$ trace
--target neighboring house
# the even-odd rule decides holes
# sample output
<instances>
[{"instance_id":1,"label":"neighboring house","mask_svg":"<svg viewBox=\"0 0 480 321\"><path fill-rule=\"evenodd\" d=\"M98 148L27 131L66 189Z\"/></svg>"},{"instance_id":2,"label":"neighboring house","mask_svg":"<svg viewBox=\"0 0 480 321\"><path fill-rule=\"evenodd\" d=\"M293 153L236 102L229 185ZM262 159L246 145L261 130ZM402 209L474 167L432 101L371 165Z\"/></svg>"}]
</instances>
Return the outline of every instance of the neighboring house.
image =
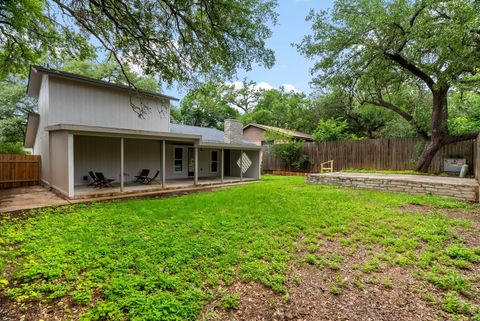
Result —
<instances>
[{"instance_id":1,"label":"neighboring house","mask_svg":"<svg viewBox=\"0 0 480 321\"><path fill-rule=\"evenodd\" d=\"M303 140L308 142L313 140L313 136L309 134L301 132L270 126L252 123L251 123L243 127L243 135L244 139L255 144L260 146L270 142L265 139L264 135L267 130L273 130L291 136L296 139Z\"/></svg>"},{"instance_id":2,"label":"neighboring house","mask_svg":"<svg viewBox=\"0 0 480 321\"><path fill-rule=\"evenodd\" d=\"M91 187L87 188L91 181L88 171L103 172L106 177L116 179L113 183L116 192L138 191L141 184L132 182L142 169L150 169L150 177L160 170L157 185L148 188L177 187L181 184L196 185L202 179L209 178L210 183L221 183L233 180L260 179L260 148L243 139L243 124L236 120L225 120L225 133L216 129L174 124L170 124L170 101L178 99L161 94L140 90L134 90L125 86L64 72L34 66L30 68L27 93L31 97L38 98L39 113L29 115L26 132L25 147L33 148L33 154L41 155L41 178L44 184L71 198L90 193L99 193ZM147 111L144 117L139 117L134 108L143 106Z\"/></svg>"}]
</instances>

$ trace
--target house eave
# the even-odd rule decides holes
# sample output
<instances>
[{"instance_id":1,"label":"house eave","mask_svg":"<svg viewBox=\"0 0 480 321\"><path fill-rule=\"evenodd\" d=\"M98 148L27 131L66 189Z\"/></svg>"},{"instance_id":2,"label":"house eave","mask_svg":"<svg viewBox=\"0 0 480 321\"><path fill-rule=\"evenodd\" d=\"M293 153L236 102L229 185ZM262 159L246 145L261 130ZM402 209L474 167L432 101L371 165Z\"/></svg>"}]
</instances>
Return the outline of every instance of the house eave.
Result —
<instances>
[{"instance_id":1,"label":"house eave","mask_svg":"<svg viewBox=\"0 0 480 321\"><path fill-rule=\"evenodd\" d=\"M199 147L210 148L240 149L247 150L260 150L261 146L246 144L231 144L208 141L202 141L202 136L200 135L183 134L167 132L160 132L139 130L118 128L104 127L69 124L55 124L46 127L46 131L66 131L81 135L93 135L120 137L142 138L153 139L166 139L182 141L189 141L197 143Z\"/></svg>"},{"instance_id":2,"label":"house eave","mask_svg":"<svg viewBox=\"0 0 480 321\"><path fill-rule=\"evenodd\" d=\"M71 73L47 68L40 66L30 66L27 88L27 95L31 97L38 97L41 83L41 76L46 75L58 78L68 79L73 81L92 84L96 86L105 87L126 92L130 94L136 94L169 101L179 101L179 99L174 97L146 90L133 88L125 85L113 83L106 81Z\"/></svg>"},{"instance_id":3,"label":"house eave","mask_svg":"<svg viewBox=\"0 0 480 321\"><path fill-rule=\"evenodd\" d=\"M24 147L29 148L33 148L36 138L38 130L39 125L40 115L36 113L29 113L27 118L27 122L25 132L24 143Z\"/></svg>"},{"instance_id":4,"label":"house eave","mask_svg":"<svg viewBox=\"0 0 480 321\"><path fill-rule=\"evenodd\" d=\"M221 143L211 142L207 141L206 143L205 141L200 144L201 147L216 148L233 149L254 150L261 150L261 146L256 145L244 144L233 144Z\"/></svg>"}]
</instances>

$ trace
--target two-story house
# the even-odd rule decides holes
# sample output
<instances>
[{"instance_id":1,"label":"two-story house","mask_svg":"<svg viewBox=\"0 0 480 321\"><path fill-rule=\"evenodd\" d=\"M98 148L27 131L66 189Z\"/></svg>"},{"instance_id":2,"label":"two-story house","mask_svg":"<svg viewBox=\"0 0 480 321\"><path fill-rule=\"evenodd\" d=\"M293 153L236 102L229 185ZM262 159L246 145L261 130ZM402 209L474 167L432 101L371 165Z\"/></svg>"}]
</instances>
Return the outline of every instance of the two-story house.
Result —
<instances>
[{"instance_id":1,"label":"two-story house","mask_svg":"<svg viewBox=\"0 0 480 321\"><path fill-rule=\"evenodd\" d=\"M178 99L169 96L142 90L137 90L121 85L37 66L32 66L29 74L27 94L38 99L38 114L29 115L26 133L25 146L33 149L33 154L41 155L41 178L43 183L69 198L84 197L106 193L122 193L203 184L221 184L234 181L260 179L260 148L243 139L242 123L236 120L225 120L225 132L210 128L172 124L170 120L170 101ZM94 186L88 172L101 172L106 177L114 180L110 187L103 189ZM150 169L149 177L159 171L158 179L153 184L145 185L135 178L143 169ZM135 109L146 111L142 118Z\"/></svg>"}]
</instances>

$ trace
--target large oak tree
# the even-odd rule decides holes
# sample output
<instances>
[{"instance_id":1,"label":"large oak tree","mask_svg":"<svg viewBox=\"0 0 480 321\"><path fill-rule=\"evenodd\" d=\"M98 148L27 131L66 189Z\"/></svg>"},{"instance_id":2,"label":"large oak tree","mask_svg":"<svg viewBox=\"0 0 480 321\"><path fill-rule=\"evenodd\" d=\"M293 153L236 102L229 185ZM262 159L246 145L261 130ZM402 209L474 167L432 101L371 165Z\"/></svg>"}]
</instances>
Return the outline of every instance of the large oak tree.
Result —
<instances>
[{"instance_id":1,"label":"large oak tree","mask_svg":"<svg viewBox=\"0 0 480 321\"><path fill-rule=\"evenodd\" d=\"M427 171L432 160L437 151L447 144L474 138L479 134L475 131L458 134L452 133L448 125L449 113L448 103L450 91L479 86L480 78L474 74L480 69L480 2L471 0L336 0L333 10L310 14L308 18L313 24L313 35L306 36L298 47L303 54L317 60L313 69L315 76L314 83L324 88L341 85L348 86L350 93L362 103L379 106L395 112L411 124L425 141L425 147L417 162L416 169L420 171ZM428 92L431 98L431 125L427 131L409 111L409 105L398 104L393 98L398 91L422 94Z\"/></svg>"},{"instance_id":2,"label":"large oak tree","mask_svg":"<svg viewBox=\"0 0 480 321\"><path fill-rule=\"evenodd\" d=\"M265 41L271 34L268 24L276 22L276 0L57 0L6 0L0 2L0 79L5 79L8 75L25 72L29 65L57 59L64 60L68 57L78 59L90 58L97 48L115 59L120 66L135 65L147 74L158 76L162 82L169 83L192 84L203 78L230 78L239 68L250 69L254 63L269 67L274 63L274 52L266 47Z\"/></svg>"}]
</instances>

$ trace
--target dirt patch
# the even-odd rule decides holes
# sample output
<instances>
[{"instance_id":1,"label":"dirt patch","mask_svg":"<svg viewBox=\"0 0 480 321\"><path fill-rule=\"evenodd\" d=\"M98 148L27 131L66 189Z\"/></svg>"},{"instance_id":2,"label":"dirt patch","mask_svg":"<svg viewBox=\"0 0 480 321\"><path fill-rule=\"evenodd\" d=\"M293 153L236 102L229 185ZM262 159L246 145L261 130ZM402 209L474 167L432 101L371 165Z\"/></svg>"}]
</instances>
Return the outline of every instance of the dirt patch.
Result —
<instances>
[{"instance_id":1,"label":"dirt patch","mask_svg":"<svg viewBox=\"0 0 480 321\"><path fill-rule=\"evenodd\" d=\"M257 284L236 284L229 288L229 293L236 293L241 295L240 306L238 310L228 311L223 308L219 299L205 306L201 320L296 320L300 321L335 320L440 320L449 318L441 311L421 298L421 291L416 291L416 282L399 269L394 269L385 274L377 274L368 276L370 284L365 284L363 289L355 288L348 276L342 281L347 283L339 294L333 294L330 289L332 282L332 275L315 267L305 266L297 266L287 282L288 296L283 296ZM389 277L395 281L391 288L386 288L380 279Z\"/></svg>"},{"instance_id":2,"label":"dirt patch","mask_svg":"<svg viewBox=\"0 0 480 321\"><path fill-rule=\"evenodd\" d=\"M439 308L426 300L424 296L424 285L414 277L413 267L405 266L390 266L382 261L380 269L366 273L361 271L361 265L371 260L380 249L357 247L354 252L348 247L341 246L337 240L323 239L321 248L314 254L321 256L340 253L343 258L341 264L330 267L298 263L293 266L286 283L287 294L283 295L254 283L247 284L237 283L225 289L228 293L241 295L239 310L225 310L219 298L205 306L201 320L296 320L300 321L337 320L445 320L449 317ZM301 249L298 258L306 253Z\"/></svg>"},{"instance_id":3,"label":"dirt patch","mask_svg":"<svg viewBox=\"0 0 480 321\"><path fill-rule=\"evenodd\" d=\"M462 238L466 246L471 247L480 247L480 238L477 236L480 235L480 212L477 210L464 210L460 209L440 208L424 205L417 205L411 204L403 206L396 208L404 212L408 212L428 214L441 213L449 217L449 218L465 220L471 222L471 229L462 229L461 233L458 233Z\"/></svg>"},{"instance_id":4,"label":"dirt patch","mask_svg":"<svg viewBox=\"0 0 480 321\"><path fill-rule=\"evenodd\" d=\"M430 206L424 205L419 205L410 204L396 208L404 212L426 213L430 214L434 212L439 212L443 213L452 218L458 218L463 219L470 220L475 223L480 223L480 212L473 210L467 210L444 208L438 208Z\"/></svg>"}]
</instances>

